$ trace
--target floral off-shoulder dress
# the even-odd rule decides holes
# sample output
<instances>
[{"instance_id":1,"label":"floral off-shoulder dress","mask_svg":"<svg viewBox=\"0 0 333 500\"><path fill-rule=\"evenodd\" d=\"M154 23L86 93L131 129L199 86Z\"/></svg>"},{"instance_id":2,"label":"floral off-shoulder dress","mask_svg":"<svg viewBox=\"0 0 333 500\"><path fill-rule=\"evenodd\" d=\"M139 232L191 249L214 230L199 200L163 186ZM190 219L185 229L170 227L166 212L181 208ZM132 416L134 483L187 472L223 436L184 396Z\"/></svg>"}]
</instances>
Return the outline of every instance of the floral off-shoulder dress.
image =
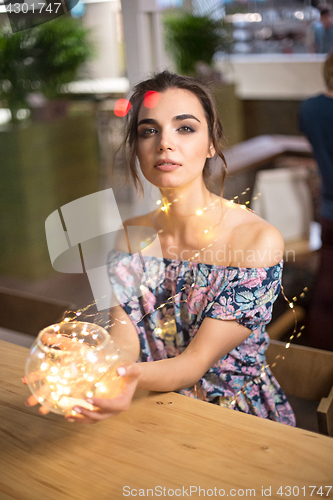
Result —
<instances>
[{"instance_id":1,"label":"floral off-shoulder dress","mask_svg":"<svg viewBox=\"0 0 333 500\"><path fill-rule=\"evenodd\" d=\"M273 304L280 292L283 261L273 266L264 268L240 268L166 259L122 252L114 250L109 253L108 269L110 281L117 299L133 322L138 333L141 349L141 362L147 362L174 357L183 352L196 334L205 317L227 321L234 320L253 331L247 339L212 366L195 385L179 392L190 397L197 398L236 410L283 423L292 426L296 425L293 412L283 392L267 364L265 352L270 340L264 328L271 320Z\"/></svg>"}]
</instances>

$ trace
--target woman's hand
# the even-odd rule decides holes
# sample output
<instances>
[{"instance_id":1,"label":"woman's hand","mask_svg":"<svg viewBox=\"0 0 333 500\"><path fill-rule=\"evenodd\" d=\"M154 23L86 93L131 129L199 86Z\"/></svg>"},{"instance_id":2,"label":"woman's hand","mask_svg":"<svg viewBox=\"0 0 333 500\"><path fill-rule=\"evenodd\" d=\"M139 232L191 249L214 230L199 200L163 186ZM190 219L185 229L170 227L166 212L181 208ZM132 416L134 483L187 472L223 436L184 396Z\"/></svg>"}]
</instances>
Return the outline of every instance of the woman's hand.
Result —
<instances>
[{"instance_id":1,"label":"woman's hand","mask_svg":"<svg viewBox=\"0 0 333 500\"><path fill-rule=\"evenodd\" d=\"M117 374L122 377L124 383L122 391L114 398L110 399L93 397L91 398L87 398L87 403L96 407L94 410L89 410L81 406L76 406L64 417L68 422L75 423L94 423L116 415L130 408L131 402L136 389L141 372L140 364L135 363L127 367L122 366L117 369ZM26 406L34 406L39 403L35 396L31 394L26 401ZM38 411L42 415L46 415L50 411L45 407L41 406ZM22 380L26 385L28 380L24 376Z\"/></svg>"},{"instance_id":2,"label":"woman's hand","mask_svg":"<svg viewBox=\"0 0 333 500\"><path fill-rule=\"evenodd\" d=\"M130 408L131 402L136 389L141 372L140 364L135 363L127 367L119 367L117 370L118 375L122 377L124 381L124 388L122 392L114 398L110 399L92 397L87 399L87 402L95 406L95 410L91 411L83 407L74 406L72 414L65 417L68 422L87 423L92 424L118 414Z\"/></svg>"}]
</instances>

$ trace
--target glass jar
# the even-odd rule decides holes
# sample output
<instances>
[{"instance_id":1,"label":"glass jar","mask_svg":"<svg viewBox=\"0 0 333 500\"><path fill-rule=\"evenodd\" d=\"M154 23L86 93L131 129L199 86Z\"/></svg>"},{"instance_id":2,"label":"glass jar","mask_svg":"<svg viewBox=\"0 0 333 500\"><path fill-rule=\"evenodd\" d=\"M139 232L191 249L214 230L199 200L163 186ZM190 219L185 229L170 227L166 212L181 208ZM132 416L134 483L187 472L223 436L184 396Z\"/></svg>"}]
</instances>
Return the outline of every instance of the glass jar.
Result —
<instances>
[{"instance_id":1,"label":"glass jar","mask_svg":"<svg viewBox=\"0 0 333 500\"><path fill-rule=\"evenodd\" d=\"M122 387L122 379L117 375L116 370L122 363L120 354L109 334L105 329L98 325L90 323L74 321L51 325L41 331L32 346L26 365L26 376L30 390L38 400L40 404L57 414L68 414L74 406L83 406L93 411L94 406L88 403L85 398L95 397L114 398L120 391Z\"/></svg>"}]
</instances>

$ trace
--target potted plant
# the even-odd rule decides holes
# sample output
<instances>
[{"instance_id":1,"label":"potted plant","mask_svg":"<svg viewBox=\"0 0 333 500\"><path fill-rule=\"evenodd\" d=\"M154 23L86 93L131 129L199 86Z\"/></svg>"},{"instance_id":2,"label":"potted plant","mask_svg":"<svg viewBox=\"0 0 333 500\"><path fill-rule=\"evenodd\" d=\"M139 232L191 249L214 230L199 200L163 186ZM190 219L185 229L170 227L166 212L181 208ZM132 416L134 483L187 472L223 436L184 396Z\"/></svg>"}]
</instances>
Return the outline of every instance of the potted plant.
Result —
<instances>
[{"instance_id":1,"label":"potted plant","mask_svg":"<svg viewBox=\"0 0 333 500\"><path fill-rule=\"evenodd\" d=\"M212 68L214 54L218 51L230 52L231 42L227 26L222 19L215 19L213 15L208 15L196 16L187 12L180 14L175 13L165 16L164 22L166 49L170 54L174 61L178 72L185 75L194 76L198 74L198 65L205 65Z\"/></svg>"},{"instance_id":2,"label":"potted plant","mask_svg":"<svg viewBox=\"0 0 333 500\"><path fill-rule=\"evenodd\" d=\"M99 153L95 109L50 119L46 122L34 119L34 113L30 114L33 119L21 120L22 110L31 110L31 95L36 93L50 104L58 96L62 85L75 79L81 66L92 54L88 31L76 20L65 15L33 28L11 34L3 29L0 36L0 98L12 114L12 123L0 125L0 231L2 242L0 253L0 274L18 275L27 279L38 279L53 273L45 237L45 220L53 212L71 201L99 190Z\"/></svg>"},{"instance_id":3,"label":"potted plant","mask_svg":"<svg viewBox=\"0 0 333 500\"><path fill-rule=\"evenodd\" d=\"M205 81L210 86L215 99L224 128L228 146L241 142L244 138L243 127L243 114L240 100L236 94L234 84L224 82L223 77L219 72L213 71L214 55L219 51L229 54L232 50L232 37L229 25L223 19L219 18L213 10L210 15L195 16L189 13L180 13L176 11L164 18L165 41L166 49L171 55L176 67L177 72L185 75L196 76Z\"/></svg>"},{"instance_id":4,"label":"potted plant","mask_svg":"<svg viewBox=\"0 0 333 500\"><path fill-rule=\"evenodd\" d=\"M76 79L80 68L93 54L93 49L89 37L89 31L76 20L67 15L58 18L35 27L14 33L9 32L9 28L0 28L0 98L11 111L12 121L16 122L19 117L18 112L21 108L30 110L31 105L30 93L37 93L48 100L58 98L61 86Z\"/></svg>"}]
</instances>

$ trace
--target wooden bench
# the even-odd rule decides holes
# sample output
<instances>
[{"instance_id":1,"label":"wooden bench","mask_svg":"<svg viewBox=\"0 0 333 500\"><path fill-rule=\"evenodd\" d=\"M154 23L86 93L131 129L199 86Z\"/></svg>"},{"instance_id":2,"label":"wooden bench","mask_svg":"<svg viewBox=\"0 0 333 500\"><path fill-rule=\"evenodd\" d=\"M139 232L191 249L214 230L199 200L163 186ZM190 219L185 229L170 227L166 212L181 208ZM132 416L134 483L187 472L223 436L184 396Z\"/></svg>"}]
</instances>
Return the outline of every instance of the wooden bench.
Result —
<instances>
[{"instance_id":1,"label":"wooden bench","mask_svg":"<svg viewBox=\"0 0 333 500\"><path fill-rule=\"evenodd\" d=\"M270 167L274 161L281 157L289 155L294 155L308 157L313 157L312 149L310 144L306 138L301 136L267 135L262 135L242 142L224 150L224 154L227 164L227 175L224 188L224 196L229 199L241 194L246 188L250 188L248 195L250 200L255 180L256 172L264 168ZM215 193L220 195L221 191L221 161L218 157L210 162L211 175L209 181L209 188Z\"/></svg>"},{"instance_id":2,"label":"wooden bench","mask_svg":"<svg viewBox=\"0 0 333 500\"><path fill-rule=\"evenodd\" d=\"M262 168L270 164L275 160L282 156L293 155L309 157L313 156L311 145L305 137L301 136L264 135L263 135L242 142L228 149L224 152L228 167L228 175L234 175L249 170Z\"/></svg>"},{"instance_id":3,"label":"wooden bench","mask_svg":"<svg viewBox=\"0 0 333 500\"><path fill-rule=\"evenodd\" d=\"M274 375L278 381L286 395L298 398L307 401L311 401L320 402L317 408L317 412L318 429L320 433L333 436L333 352L330 352L298 345L291 345L287 349L285 343L276 340L272 340L266 352L267 360L271 368Z\"/></svg>"},{"instance_id":4,"label":"wooden bench","mask_svg":"<svg viewBox=\"0 0 333 500\"><path fill-rule=\"evenodd\" d=\"M47 299L27 293L13 291L5 288L0 288L0 327L6 329L25 334L36 336L40 330L51 324L57 323L62 319L63 315L66 310L74 310L77 308L73 305L62 301Z\"/></svg>"}]
</instances>

